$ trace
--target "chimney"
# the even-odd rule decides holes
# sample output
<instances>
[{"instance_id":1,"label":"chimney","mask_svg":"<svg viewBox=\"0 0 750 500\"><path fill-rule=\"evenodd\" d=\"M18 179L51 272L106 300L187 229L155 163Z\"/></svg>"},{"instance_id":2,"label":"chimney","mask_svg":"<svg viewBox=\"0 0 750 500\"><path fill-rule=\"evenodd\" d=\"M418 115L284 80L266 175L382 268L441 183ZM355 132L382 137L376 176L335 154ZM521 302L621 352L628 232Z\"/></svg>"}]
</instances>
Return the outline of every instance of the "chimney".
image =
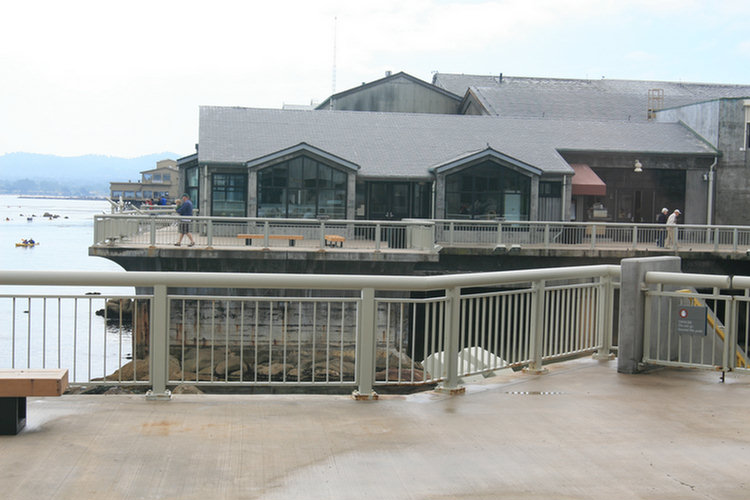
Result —
<instances>
[{"instance_id":1,"label":"chimney","mask_svg":"<svg viewBox=\"0 0 750 500\"><path fill-rule=\"evenodd\" d=\"M387 70L385 73L386 78L387 77L390 77L392 75L392 71L391 70Z\"/></svg>"}]
</instances>

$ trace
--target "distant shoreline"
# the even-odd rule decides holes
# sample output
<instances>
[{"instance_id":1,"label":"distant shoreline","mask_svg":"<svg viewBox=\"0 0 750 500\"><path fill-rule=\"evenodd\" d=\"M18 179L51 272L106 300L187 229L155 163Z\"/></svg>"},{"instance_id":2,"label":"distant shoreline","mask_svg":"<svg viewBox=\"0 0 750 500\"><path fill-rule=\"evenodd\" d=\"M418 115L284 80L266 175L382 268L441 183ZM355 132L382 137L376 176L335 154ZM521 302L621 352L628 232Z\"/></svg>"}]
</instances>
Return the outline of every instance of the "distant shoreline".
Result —
<instances>
[{"instance_id":1,"label":"distant shoreline","mask_svg":"<svg viewBox=\"0 0 750 500\"><path fill-rule=\"evenodd\" d=\"M99 200L104 201L106 198L102 196L69 196L47 195L17 195L18 198L27 199L44 199L67 200Z\"/></svg>"}]
</instances>

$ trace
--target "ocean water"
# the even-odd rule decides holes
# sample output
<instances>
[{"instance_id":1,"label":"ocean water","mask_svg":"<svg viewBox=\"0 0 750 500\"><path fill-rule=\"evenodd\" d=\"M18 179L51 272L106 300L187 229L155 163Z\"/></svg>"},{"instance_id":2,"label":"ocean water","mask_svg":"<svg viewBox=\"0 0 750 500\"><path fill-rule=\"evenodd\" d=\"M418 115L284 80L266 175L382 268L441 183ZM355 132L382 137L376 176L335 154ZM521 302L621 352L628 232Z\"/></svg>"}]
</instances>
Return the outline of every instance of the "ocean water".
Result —
<instances>
[{"instance_id":1,"label":"ocean water","mask_svg":"<svg viewBox=\"0 0 750 500\"><path fill-rule=\"evenodd\" d=\"M132 296L135 290L130 287L49 287L0 285L0 368L42 368L61 367L69 369L71 381L83 382L108 374L126 362L132 352L130 325L108 323L94 312L104 307L104 296ZM124 271L119 265L105 258L88 256L88 247L93 243L93 215L109 212L109 203L104 200L88 200L25 198L9 195L0 195L0 270L54 271ZM14 246L24 238L32 238L40 244L31 248ZM59 217L44 217L45 212Z\"/></svg>"}]
</instances>

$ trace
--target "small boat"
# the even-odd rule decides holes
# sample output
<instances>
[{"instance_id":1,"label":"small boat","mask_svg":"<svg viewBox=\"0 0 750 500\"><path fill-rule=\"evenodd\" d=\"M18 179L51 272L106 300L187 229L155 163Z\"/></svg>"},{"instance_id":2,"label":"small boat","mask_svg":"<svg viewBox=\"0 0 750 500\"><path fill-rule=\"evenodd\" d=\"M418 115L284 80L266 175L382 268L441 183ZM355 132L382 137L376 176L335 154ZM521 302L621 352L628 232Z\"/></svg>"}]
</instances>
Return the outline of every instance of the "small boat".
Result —
<instances>
[{"instance_id":1,"label":"small boat","mask_svg":"<svg viewBox=\"0 0 750 500\"><path fill-rule=\"evenodd\" d=\"M14 244L17 247L32 247L36 246L40 244L39 242L32 242L34 243L26 242L19 242Z\"/></svg>"}]
</instances>

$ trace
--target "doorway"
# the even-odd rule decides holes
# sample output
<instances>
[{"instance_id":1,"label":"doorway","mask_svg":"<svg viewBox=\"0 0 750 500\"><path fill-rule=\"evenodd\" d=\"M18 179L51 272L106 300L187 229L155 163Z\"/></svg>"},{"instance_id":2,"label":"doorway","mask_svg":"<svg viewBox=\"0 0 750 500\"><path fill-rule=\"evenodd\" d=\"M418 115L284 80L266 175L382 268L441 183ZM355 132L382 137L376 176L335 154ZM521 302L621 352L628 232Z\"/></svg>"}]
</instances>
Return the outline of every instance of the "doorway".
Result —
<instances>
[{"instance_id":1,"label":"doorway","mask_svg":"<svg viewBox=\"0 0 750 500\"><path fill-rule=\"evenodd\" d=\"M409 208L409 192L410 184L406 182L370 182L368 185L368 211L367 218L370 220L399 220L410 217Z\"/></svg>"}]
</instances>

